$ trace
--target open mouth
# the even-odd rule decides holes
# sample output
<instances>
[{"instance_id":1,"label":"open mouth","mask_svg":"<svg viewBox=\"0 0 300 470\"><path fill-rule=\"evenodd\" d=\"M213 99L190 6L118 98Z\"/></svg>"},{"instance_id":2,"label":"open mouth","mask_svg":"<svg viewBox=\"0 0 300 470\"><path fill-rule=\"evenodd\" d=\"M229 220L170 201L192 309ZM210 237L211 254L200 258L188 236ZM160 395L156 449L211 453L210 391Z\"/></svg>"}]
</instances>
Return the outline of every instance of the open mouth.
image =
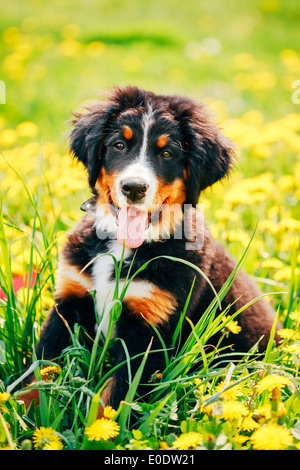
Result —
<instances>
[{"instance_id":1,"label":"open mouth","mask_svg":"<svg viewBox=\"0 0 300 470\"><path fill-rule=\"evenodd\" d=\"M142 245L146 237L146 230L149 228L150 224L157 224L162 218L164 207L167 203L167 199L165 199L160 207L156 210L148 212L142 211L136 205L131 205L124 207L117 207L109 194L109 201L111 209L115 217L117 228L117 238L120 244L128 248L136 248Z\"/></svg>"}]
</instances>

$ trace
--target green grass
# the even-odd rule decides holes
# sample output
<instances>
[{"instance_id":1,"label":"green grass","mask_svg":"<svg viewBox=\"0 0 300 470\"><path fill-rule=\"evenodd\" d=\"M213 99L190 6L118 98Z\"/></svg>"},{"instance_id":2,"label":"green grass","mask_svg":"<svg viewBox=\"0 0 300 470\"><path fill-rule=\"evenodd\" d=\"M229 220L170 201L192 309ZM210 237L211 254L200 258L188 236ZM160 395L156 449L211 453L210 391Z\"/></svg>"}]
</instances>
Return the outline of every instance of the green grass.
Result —
<instances>
[{"instance_id":1,"label":"green grass","mask_svg":"<svg viewBox=\"0 0 300 470\"><path fill-rule=\"evenodd\" d=\"M255 429L266 430L270 424L280 426L273 431L273 441L284 448L295 449L300 443L299 352L300 319L296 317L300 302L299 283L300 181L299 107L292 102L292 83L300 77L300 58L297 50L300 9L297 1L264 0L237 2L190 1L186 6L176 0L111 1L105 0L39 2L27 0L0 6L0 79L6 83L6 105L0 105L0 180L1 202L0 225L0 285L6 299L0 301L0 344L5 346L5 360L0 365L0 393L10 392L8 400L0 394L0 448L32 448L33 433L42 426L54 428L62 440L64 449L156 449L176 446L177 438L190 432L201 435L200 449L253 449ZM83 432L95 421L99 396L109 377L113 362L109 350L113 323L121 313L120 302L124 293L116 291L110 314L110 333L103 345L98 334L90 351L84 343L85 333L79 326L71 335L70 345L58 360L62 372L51 382L42 381L40 369L50 362L34 360L34 346L38 340L41 325L52 303L58 254L65 234L81 216L79 206L89 196L85 173L70 163L66 140L71 112L83 102L101 95L99 90L131 83L161 93L185 94L208 103L217 115L225 132L236 142L239 160L230 180L202 196L206 217L214 234L257 280L286 328L294 331L294 338L284 338L279 347L275 347L271 337L265 356L255 357L256 348L233 365L230 351L219 345L219 349L208 353L209 338L217 331L226 332L231 320L230 311L219 314L217 298L197 324L191 326L191 334L184 345L166 359L167 367L152 379L154 388L145 401L135 394L148 353L140 356L140 368L135 375L131 374L129 356L126 361L130 378L130 387L126 400L113 419L120 425L120 431L115 440L89 441ZM226 395L219 390L223 380L228 394L239 389L234 401L245 406L253 420L249 429L243 428L237 416L225 417ZM22 381L34 369L40 396L40 406L25 410L20 400ZM290 383L274 390L256 391L255 385L268 375L288 378ZM280 442L280 431L287 432L293 439L286 444ZM185 308L173 338L175 346L185 314ZM19 275L23 286L16 292L13 284ZM229 279L218 296L222 298L233 279ZM31 288L25 281L26 276L34 281ZM260 409L268 406L269 416ZM136 273L129 272L128 282Z\"/></svg>"}]
</instances>

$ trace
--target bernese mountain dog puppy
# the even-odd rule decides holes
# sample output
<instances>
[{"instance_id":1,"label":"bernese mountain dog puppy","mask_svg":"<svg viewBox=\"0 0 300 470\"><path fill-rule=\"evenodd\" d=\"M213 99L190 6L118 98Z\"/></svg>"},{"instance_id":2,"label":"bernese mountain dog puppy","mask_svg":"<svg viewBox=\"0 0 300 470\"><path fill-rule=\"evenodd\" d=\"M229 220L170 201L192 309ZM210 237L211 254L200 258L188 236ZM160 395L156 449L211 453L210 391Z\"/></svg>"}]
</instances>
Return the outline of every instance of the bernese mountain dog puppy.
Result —
<instances>
[{"instance_id":1,"label":"bernese mountain dog puppy","mask_svg":"<svg viewBox=\"0 0 300 470\"><path fill-rule=\"evenodd\" d=\"M70 340L68 327L72 329L76 323L82 325L91 337L95 337L96 319L100 319L103 335L107 334L109 315L104 315L114 296L116 282L115 261L122 261L119 282L119 291L125 286L129 268L134 276L122 300L122 312L114 326L114 351L115 365L126 362L125 346L131 357L131 373L133 377L148 346L152 340L151 350L146 362L141 382L146 384L155 371L164 371L165 357L157 331L168 349L171 345L173 335L193 283L193 290L186 314L195 325L237 265L219 243L213 239L197 206L201 192L226 176L233 165L234 154L233 145L223 136L202 105L184 97L158 95L132 86L112 89L105 100L89 104L83 112L75 113L70 139L70 149L75 158L85 165L93 197L84 205L85 215L69 235L59 260L54 306L43 325L36 353L38 358L51 359L58 357ZM271 307L263 298L250 305L236 317L242 331L227 342L234 345L234 351L247 352L258 341L261 352L265 348L275 316ZM230 305L230 315L262 294L242 269L222 302L222 310ZM128 364L117 368L101 397L104 404L117 408L128 390ZM183 342L191 332L190 322L183 321L181 336Z\"/></svg>"}]
</instances>

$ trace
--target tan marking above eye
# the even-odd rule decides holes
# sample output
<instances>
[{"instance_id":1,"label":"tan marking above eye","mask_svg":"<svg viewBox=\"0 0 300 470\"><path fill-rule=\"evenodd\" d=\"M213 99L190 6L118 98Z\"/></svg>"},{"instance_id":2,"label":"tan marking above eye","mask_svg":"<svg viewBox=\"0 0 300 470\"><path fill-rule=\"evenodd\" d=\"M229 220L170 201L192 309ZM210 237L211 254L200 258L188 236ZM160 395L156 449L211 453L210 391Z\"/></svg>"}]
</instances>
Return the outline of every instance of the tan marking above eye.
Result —
<instances>
[{"instance_id":1,"label":"tan marking above eye","mask_svg":"<svg viewBox=\"0 0 300 470\"><path fill-rule=\"evenodd\" d=\"M124 125L123 128L123 135L125 138L125 139L129 140L131 139L133 135L133 131L132 130L128 125Z\"/></svg>"},{"instance_id":2,"label":"tan marking above eye","mask_svg":"<svg viewBox=\"0 0 300 470\"><path fill-rule=\"evenodd\" d=\"M169 134L162 134L158 139L157 144L159 148L162 148L167 145L167 144L169 140L169 136L170 138Z\"/></svg>"}]
</instances>

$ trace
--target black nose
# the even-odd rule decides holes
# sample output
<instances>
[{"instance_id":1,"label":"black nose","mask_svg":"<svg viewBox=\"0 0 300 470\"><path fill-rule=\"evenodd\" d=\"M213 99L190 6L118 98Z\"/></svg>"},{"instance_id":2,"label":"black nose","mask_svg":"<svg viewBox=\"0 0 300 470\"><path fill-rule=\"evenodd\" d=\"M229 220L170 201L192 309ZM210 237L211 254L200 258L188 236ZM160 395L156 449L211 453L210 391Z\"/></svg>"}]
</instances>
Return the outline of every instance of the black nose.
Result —
<instances>
[{"instance_id":1,"label":"black nose","mask_svg":"<svg viewBox=\"0 0 300 470\"><path fill-rule=\"evenodd\" d=\"M127 197L127 199L133 202L139 201L145 197L148 186L147 184L143 182L129 181L124 181L122 184L121 190L123 194Z\"/></svg>"}]
</instances>

